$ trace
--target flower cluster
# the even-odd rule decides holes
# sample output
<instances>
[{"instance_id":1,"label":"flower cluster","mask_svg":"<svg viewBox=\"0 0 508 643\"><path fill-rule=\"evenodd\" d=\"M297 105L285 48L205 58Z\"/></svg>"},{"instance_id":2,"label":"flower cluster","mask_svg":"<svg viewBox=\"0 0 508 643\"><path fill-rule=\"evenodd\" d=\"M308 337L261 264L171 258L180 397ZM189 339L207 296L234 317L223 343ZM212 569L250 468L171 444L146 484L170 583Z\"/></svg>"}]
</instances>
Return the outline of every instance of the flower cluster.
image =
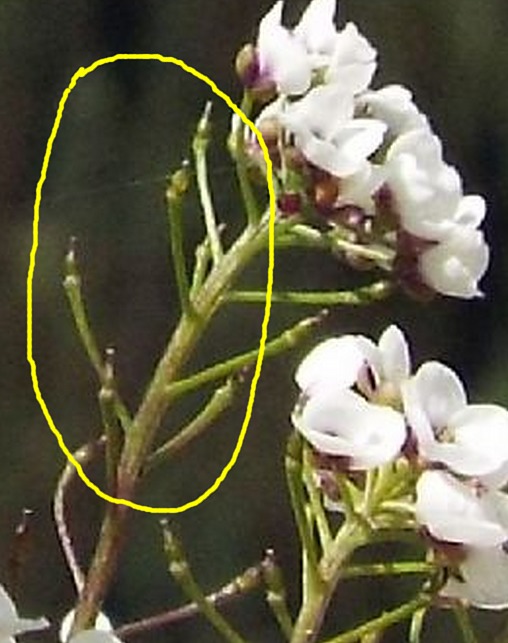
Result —
<instances>
[{"instance_id":1,"label":"flower cluster","mask_svg":"<svg viewBox=\"0 0 508 643\"><path fill-rule=\"evenodd\" d=\"M51 625L46 618L29 619L19 617L16 607L4 587L0 584L0 643L15 643L14 636L47 628ZM84 630L75 635L69 640L73 643L121 643L120 639L114 636L110 622L105 615L100 614L97 620L96 629ZM72 610L65 618L62 624L59 636L61 641L66 641L68 638L74 614Z\"/></svg>"},{"instance_id":2,"label":"flower cluster","mask_svg":"<svg viewBox=\"0 0 508 643\"><path fill-rule=\"evenodd\" d=\"M284 216L300 213L308 206L323 217L328 225L344 229L360 241L388 244L395 254L394 269L399 282L410 291L423 295L437 293L471 299L481 294L478 284L488 265L489 251L479 226L485 216L485 202L480 195L464 195L461 179L456 169L445 162L440 141L433 131L428 119L416 106L409 90L399 85L391 85L375 90L370 87L377 65L377 51L351 22L338 31L334 25L335 0L312 0L295 28L289 29L282 25L283 3L279 0L260 22L256 47L245 48L239 57L238 70L248 90L263 102L270 100L256 121L269 148L281 187L279 209Z\"/></svg>"},{"instance_id":3,"label":"flower cluster","mask_svg":"<svg viewBox=\"0 0 508 643\"><path fill-rule=\"evenodd\" d=\"M479 607L498 609L508 607L508 557L505 547L508 540L508 496L501 490L508 483L508 411L497 405L468 403L463 385L454 371L439 362L429 361L412 371L407 343L402 332L392 325L383 332L378 344L361 335L349 335L324 341L306 356L295 374L301 393L292 418L295 427L313 447L317 467L342 472L359 471L405 462L408 484L403 489L404 501L412 507L412 522L403 524L421 532L448 575L439 592L442 597L461 599ZM325 484L322 492L329 495Z\"/></svg>"}]
</instances>

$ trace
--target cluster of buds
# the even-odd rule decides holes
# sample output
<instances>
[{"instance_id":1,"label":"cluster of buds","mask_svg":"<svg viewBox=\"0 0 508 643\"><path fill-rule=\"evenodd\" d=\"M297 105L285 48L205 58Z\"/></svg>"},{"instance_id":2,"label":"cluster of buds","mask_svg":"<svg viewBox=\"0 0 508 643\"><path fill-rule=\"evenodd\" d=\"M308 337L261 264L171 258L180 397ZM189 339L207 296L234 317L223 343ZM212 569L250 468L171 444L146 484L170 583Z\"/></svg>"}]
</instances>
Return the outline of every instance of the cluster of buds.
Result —
<instances>
[{"instance_id":1,"label":"cluster of buds","mask_svg":"<svg viewBox=\"0 0 508 643\"><path fill-rule=\"evenodd\" d=\"M398 327L390 326L382 335L378 344L361 335L348 335L323 341L306 356L295 374L301 393L292 417L294 426L314 449L316 468L327 508L342 509L339 491L333 487L333 478L339 471L357 479L366 471L381 467L388 471L403 473L405 484L396 484L398 506L405 508L399 526L419 532L445 574L438 595L448 599L459 599L486 609L508 608L508 495L501 490L508 483L508 410L494 404L468 404L463 384L451 368L435 361L426 362L413 373L407 342Z\"/></svg>"},{"instance_id":2,"label":"cluster of buds","mask_svg":"<svg viewBox=\"0 0 508 643\"><path fill-rule=\"evenodd\" d=\"M256 45L246 45L237 58L237 70L246 88L263 106L256 123L268 146L279 186L279 212L281 216L319 214L327 225L345 230L360 242L388 245L394 254L394 274L401 285L411 292L423 296L439 293L462 298L472 298L481 295L478 283L488 266L489 250L479 226L485 216L485 202L480 195L464 195L460 174L443 159L441 142L432 129L428 119L416 106L409 90L397 84L377 89L370 88L377 66L377 52L354 24L348 23L339 31L334 24L335 0L312 0L295 28L289 29L282 25L283 3L279 0L260 22ZM253 137L248 146L253 159L260 160L259 148Z\"/></svg>"}]
</instances>

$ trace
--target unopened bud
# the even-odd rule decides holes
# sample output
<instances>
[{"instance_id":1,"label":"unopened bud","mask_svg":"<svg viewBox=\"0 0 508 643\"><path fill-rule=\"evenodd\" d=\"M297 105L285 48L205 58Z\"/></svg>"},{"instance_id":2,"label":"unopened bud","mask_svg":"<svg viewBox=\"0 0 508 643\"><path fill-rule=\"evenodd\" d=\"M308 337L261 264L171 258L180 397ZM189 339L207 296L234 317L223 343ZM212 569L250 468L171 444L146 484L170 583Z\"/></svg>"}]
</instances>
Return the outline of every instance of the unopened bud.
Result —
<instances>
[{"instance_id":1,"label":"unopened bud","mask_svg":"<svg viewBox=\"0 0 508 643\"><path fill-rule=\"evenodd\" d=\"M277 201L278 210L283 217L291 217L296 215L301 212L302 204L302 199L300 193L289 192L281 194L278 198Z\"/></svg>"},{"instance_id":2,"label":"unopened bud","mask_svg":"<svg viewBox=\"0 0 508 643\"><path fill-rule=\"evenodd\" d=\"M339 191L339 184L338 179L330 175L329 175L316 182L314 186L314 202L317 210L321 212L327 212L334 207Z\"/></svg>"},{"instance_id":3,"label":"unopened bud","mask_svg":"<svg viewBox=\"0 0 508 643\"><path fill-rule=\"evenodd\" d=\"M235 70L242 84L248 88L252 88L257 82L259 75L259 66L256 48L250 43L243 46L238 53L235 60Z\"/></svg>"},{"instance_id":4,"label":"unopened bud","mask_svg":"<svg viewBox=\"0 0 508 643\"><path fill-rule=\"evenodd\" d=\"M273 147L277 146L281 132L281 127L279 121L275 118L265 118L259 123L258 128L263 137L265 143L269 149Z\"/></svg>"}]
</instances>

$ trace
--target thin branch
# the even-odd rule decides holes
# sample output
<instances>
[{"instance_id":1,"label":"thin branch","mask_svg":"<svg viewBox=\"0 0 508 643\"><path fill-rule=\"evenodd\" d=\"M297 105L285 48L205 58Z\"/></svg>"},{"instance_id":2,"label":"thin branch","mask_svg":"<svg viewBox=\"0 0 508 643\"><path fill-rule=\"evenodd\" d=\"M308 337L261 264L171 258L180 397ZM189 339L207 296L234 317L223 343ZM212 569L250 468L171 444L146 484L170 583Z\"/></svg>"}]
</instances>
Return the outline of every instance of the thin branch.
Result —
<instances>
[{"instance_id":1,"label":"thin branch","mask_svg":"<svg viewBox=\"0 0 508 643\"><path fill-rule=\"evenodd\" d=\"M271 296L272 303L288 303L300 305L318 305L322 306L343 305L364 305L384 299L393 292L393 284L385 279L366 286L348 291L314 291L310 292L298 291L287 291L273 292ZM246 303L265 303L267 294L263 291L233 291L227 294L227 301Z\"/></svg>"},{"instance_id":2,"label":"thin branch","mask_svg":"<svg viewBox=\"0 0 508 643\"><path fill-rule=\"evenodd\" d=\"M366 577L393 575L416 574L431 574L435 572L435 567L432 563L421 561L402 561L400 562L371 563L360 565L348 566L343 571L343 579L368 576Z\"/></svg>"},{"instance_id":3,"label":"thin branch","mask_svg":"<svg viewBox=\"0 0 508 643\"><path fill-rule=\"evenodd\" d=\"M207 618L210 623L228 643L248 643L228 622L220 613L214 604L210 603L197 582L193 575L188 562L181 542L170 529L167 520L161 522L163 529L164 548L168 559L169 571L181 588L184 593L199 607L201 613Z\"/></svg>"},{"instance_id":4,"label":"thin branch","mask_svg":"<svg viewBox=\"0 0 508 643\"><path fill-rule=\"evenodd\" d=\"M126 624L116 629L115 633L121 640L157 629L166 628L176 623L195 617L201 613L200 607L195 601L179 607L132 623ZM226 584L218 590L206 596L207 602L216 607L220 607L234 601L260 586L263 578L262 573L263 562L248 568L231 582Z\"/></svg>"},{"instance_id":5,"label":"thin branch","mask_svg":"<svg viewBox=\"0 0 508 643\"><path fill-rule=\"evenodd\" d=\"M190 173L187 161L186 163L170 177L169 184L166 191L166 199L172 258L181 309L184 314L189 312L190 308L190 299L189 295L190 291L189 279L187 273L184 249L184 238L182 220L182 203L189 186Z\"/></svg>"},{"instance_id":6,"label":"thin branch","mask_svg":"<svg viewBox=\"0 0 508 643\"><path fill-rule=\"evenodd\" d=\"M475 634L468 610L462 605L454 606L453 610L458 626L461 632L464 643L478 643L478 640Z\"/></svg>"},{"instance_id":7,"label":"thin branch","mask_svg":"<svg viewBox=\"0 0 508 643\"><path fill-rule=\"evenodd\" d=\"M412 616L414 612L428 606L431 599L428 595L423 594L416 597L412 600L392 610L386 611L382 615L371 620L343 634L327 640L326 643L351 643L355 642L369 634L381 630L385 630L389 627Z\"/></svg>"},{"instance_id":8,"label":"thin branch","mask_svg":"<svg viewBox=\"0 0 508 643\"><path fill-rule=\"evenodd\" d=\"M290 496L291 505L297 526L303 556L305 574L304 583L304 592L308 593L309 587L321 585L321 580L319 569L319 560L313 533L307 517L305 491L302 478L302 439L294 432L289 438L286 450L285 462L286 478Z\"/></svg>"},{"instance_id":9,"label":"thin branch","mask_svg":"<svg viewBox=\"0 0 508 643\"><path fill-rule=\"evenodd\" d=\"M196 374L184 379L178 380L167 387L167 393L172 399L213 381L227 377L244 369L257 360L259 349L254 349L245 353L236 356L218 364L205 369ZM322 322L323 314L317 316L306 318L283 332L265 345L265 358L275 356L284 351L292 348L305 338L318 322Z\"/></svg>"},{"instance_id":10,"label":"thin branch","mask_svg":"<svg viewBox=\"0 0 508 643\"><path fill-rule=\"evenodd\" d=\"M80 595L84 586L84 574L77 560L65 515L65 500L66 494L71 484L76 477L76 471L73 465L68 460L58 480L54 496L53 505L53 513L57 532L67 565L70 571L78 595ZM104 435L100 438L81 447L74 453L74 457L83 467L90 462L104 445L106 440Z\"/></svg>"},{"instance_id":11,"label":"thin branch","mask_svg":"<svg viewBox=\"0 0 508 643\"><path fill-rule=\"evenodd\" d=\"M282 632L288 641L291 639L293 627L293 621L287 605L286 594L286 590L281 571L275 559L275 553L272 549L268 549L262 564L264 580L267 588L266 599L277 621Z\"/></svg>"},{"instance_id":12,"label":"thin branch","mask_svg":"<svg viewBox=\"0 0 508 643\"><path fill-rule=\"evenodd\" d=\"M106 438L106 476L109 493L115 495L117 491L116 487L117 481L117 468L120 457L123 440L123 433L116 416L115 409L114 368L114 349L109 348L106 353L104 382L99 392L98 397L103 427Z\"/></svg>"},{"instance_id":13,"label":"thin branch","mask_svg":"<svg viewBox=\"0 0 508 643\"><path fill-rule=\"evenodd\" d=\"M248 223L251 225L256 224L260 219L261 213L254 194L248 175L248 161L245 148L245 126L239 119L238 126L234 134L234 156L237 177L243 202L247 216ZM251 93L245 90L241 105L241 109L249 118L253 103Z\"/></svg>"},{"instance_id":14,"label":"thin branch","mask_svg":"<svg viewBox=\"0 0 508 643\"><path fill-rule=\"evenodd\" d=\"M162 463L167 461L174 456L210 427L217 419L231 404L234 398L239 383L238 378L234 379L230 378L226 383L217 389L202 410L185 426L161 446L153 452L148 459L144 470L146 474Z\"/></svg>"},{"instance_id":15,"label":"thin branch","mask_svg":"<svg viewBox=\"0 0 508 643\"><path fill-rule=\"evenodd\" d=\"M329 523L323 505L320 491L317 487L313 469L310 449L306 444L303 448L303 478L309 496L309 500L313 518L315 522L321 545L323 551L326 551L331 544L333 539Z\"/></svg>"},{"instance_id":16,"label":"thin branch","mask_svg":"<svg viewBox=\"0 0 508 643\"><path fill-rule=\"evenodd\" d=\"M207 102L202 116L198 124L195 136L193 142L193 148L196 170L198 190L203 211L206 230L210 245L212 258L215 265L219 262L223 255L222 247L208 179L207 158L207 151L210 140L210 118L212 106L212 102Z\"/></svg>"},{"instance_id":17,"label":"thin branch","mask_svg":"<svg viewBox=\"0 0 508 643\"><path fill-rule=\"evenodd\" d=\"M105 367L103 358L89 320L82 292L82 282L76 258L76 238L71 238L70 247L65 260L65 275L63 283L64 289L67 296L77 331L89 360L95 371L101 384L105 384ZM131 422L130 413L120 397L116 389L114 395L115 411L124 431L128 430Z\"/></svg>"}]
</instances>

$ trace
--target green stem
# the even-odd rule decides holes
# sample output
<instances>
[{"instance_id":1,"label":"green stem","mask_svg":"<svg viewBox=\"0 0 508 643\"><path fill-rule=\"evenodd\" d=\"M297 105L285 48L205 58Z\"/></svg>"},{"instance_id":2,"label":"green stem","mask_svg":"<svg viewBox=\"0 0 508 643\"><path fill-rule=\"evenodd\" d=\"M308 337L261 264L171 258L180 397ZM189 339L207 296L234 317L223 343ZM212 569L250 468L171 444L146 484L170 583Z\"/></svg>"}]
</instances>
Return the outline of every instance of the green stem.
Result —
<instances>
[{"instance_id":1,"label":"green stem","mask_svg":"<svg viewBox=\"0 0 508 643\"><path fill-rule=\"evenodd\" d=\"M431 563L419 561L405 561L401 562L372 563L361 565L349 566L343 570L343 578L367 577L393 575L416 574L430 574L435 572L435 566Z\"/></svg>"},{"instance_id":2,"label":"green stem","mask_svg":"<svg viewBox=\"0 0 508 643\"><path fill-rule=\"evenodd\" d=\"M218 264L223 254L222 246L219 233L208 180L207 157L207 151L210 141L210 118L212 105L209 101L205 107L203 115L199 122L193 142L193 150L194 154L198 189L199 195L204 216L205 225L210 245L211 253L214 264Z\"/></svg>"},{"instance_id":3,"label":"green stem","mask_svg":"<svg viewBox=\"0 0 508 643\"><path fill-rule=\"evenodd\" d=\"M453 610L458 626L461 632L464 643L478 643L478 640L475 634L469 614L468 610L462 605L454 606Z\"/></svg>"},{"instance_id":4,"label":"green stem","mask_svg":"<svg viewBox=\"0 0 508 643\"><path fill-rule=\"evenodd\" d=\"M73 238L70 244L70 248L65 260L65 266L64 289L68 299L74 322L83 346L90 362L96 373L101 384L105 385L105 366L102 355L92 329L88 316L82 292L82 282L77 263L75 246L77 241ZM130 414L126 407L115 389L114 398L115 412L125 432L129 429L131 420Z\"/></svg>"},{"instance_id":5,"label":"green stem","mask_svg":"<svg viewBox=\"0 0 508 643\"><path fill-rule=\"evenodd\" d=\"M322 549L325 551L331 544L333 540L328 520L323 506L321 493L317 487L314 475L314 470L311 456L311 452L308 446L304 444L303 449L303 479L308 492L311 511L313 518L314 518Z\"/></svg>"},{"instance_id":6,"label":"green stem","mask_svg":"<svg viewBox=\"0 0 508 643\"><path fill-rule=\"evenodd\" d=\"M120 478L119 492L124 498L130 496L142 466L151 447L156 431L174 398L174 394L168 394L168 386L176 380L183 367L190 357L208 324L219 307L224 293L251 259L266 245L267 233L266 225L261 224L255 228L249 227L243 232L218 265L213 268L202 287L192 300L194 314L182 317L173 334L159 363L127 435L120 465Z\"/></svg>"},{"instance_id":7,"label":"green stem","mask_svg":"<svg viewBox=\"0 0 508 643\"><path fill-rule=\"evenodd\" d=\"M103 603L106 589L112 581L122 547L127 534L126 523L128 514L128 510L126 506L107 503L105 517L102 524L98 542L86 580L76 608L76 613L70 636L84 629L91 628Z\"/></svg>"},{"instance_id":8,"label":"green stem","mask_svg":"<svg viewBox=\"0 0 508 643\"><path fill-rule=\"evenodd\" d=\"M171 252L181 309L184 314L188 313L190 309L189 291L190 291L189 281L187 273L183 241L182 214L182 206L183 198L188 188L190 178L188 164L184 164L181 168L170 177L169 185L166 191L166 198L168 219L170 236Z\"/></svg>"},{"instance_id":9,"label":"green stem","mask_svg":"<svg viewBox=\"0 0 508 643\"><path fill-rule=\"evenodd\" d=\"M181 542L169 528L166 521L162 521L163 529L164 546L168 559L170 572L189 599L196 603L202 614L207 618L210 623L228 643L246 643L246 640L237 633L220 613L217 609L214 604L209 601L194 577L188 563Z\"/></svg>"},{"instance_id":10,"label":"green stem","mask_svg":"<svg viewBox=\"0 0 508 643\"><path fill-rule=\"evenodd\" d=\"M192 376L177 381L168 385L166 394L173 399L213 381L224 378L239 372L253 363L257 360L259 350L257 348L229 359L216 365L207 368ZM321 321L322 315L307 318L299 322L265 344L264 358L272 357L295 346L306 337L314 326Z\"/></svg>"},{"instance_id":11,"label":"green stem","mask_svg":"<svg viewBox=\"0 0 508 643\"><path fill-rule=\"evenodd\" d=\"M407 603L392 610L387 611L380 616L369 621L345 633L333 638L327 640L325 643L353 643L369 634L380 630L384 630L393 625L399 622L410 618L414 612L426 607L430 604L430 597L426 595L419 595Z\"/></svg>"},{"instance_id":12,"label":"green stem","mask_svg":"<svg viewBox=\"0 0 508 643\"><path fill-rule=\"evenodd\" d=\"M428 607L422 607L414 612L411 619L408 643L421 643L421 639L425 617L427 613Z\"/></svg>"},{"instance_id":13,"label":"green stem","mask_svg":"<svg viewBox=\"0 0 508 643\"><path fill-rule=\"evenodd\" d=\"M248 223L252 225L258 222L260 218L260 210L253 192L248 173L248 161L245 148L245 128L243 123L239 122L235 133L234 148L234 157L237 177L247 217ZM246 116L249 117L253 106L253 101L250 92L246 91L244 94L241 105L241 109Z\"/></svg>"},{"instance_id":14,"label":"green stem","mask_svg":"<svg viewBox=\"0 0 508 643\"><path fill-rule=\"evenodd\" d=\"M201 287L205 279L211 258L210 243L207 236L197 247L195 253L195 261L191 287L191 294L195 295Z\"/></svg>"},{"instance_id":15,"label":"green stem","mask_svg":"<svg viewBox=\"0 0 508 643\"><path fill-rule=\"evenodd\" d=\"M285 462L286 476L290 497L291 504L297 527L302 550L303 568L303 584L304 602L309 594L314 594L322 584L319 573L318 556L316 545L306 511L306 504L305 491L302 478L302 441L298 433L293 433L290 437L287 444Z\"/></svg>"},{"instance_id":16,"label":"green stem","mask_svg":"<svg viewBox=\"0 0 508 643\"><path fill-rule=\"evenodd\" d=\"M292 619L287 605L286 596L286 591L281 571L276 562L273 550L268 550L263 561L263 575L267 589L266 599L277 621L282 632L288 641L290 640L293 627Z\"/></svg>"},{"instance_id":17,"label":"green stem","mask_svg":"<svg viewBox=\"0 0 508 643\"><path fill-rule=\"evenodd\" d=\"M174 624L191 618L201 613L198 605L193 601L177 608L121 626L115 630L114 634L122 640L158 629L166 628ZM259 587L262 581L261 565L249 567L232 581L206 597L207 602L217 607L222 606L239 598Z\"/></svg>"},{"instance_id":18,"label":"green stem","mask_svg":"<svg viewBox=\"0 0 508 643\"><path fill-rule=\"evenodd\" d=\"M390 248L383 246L370 246L353 242L346 239L333 232L324 233L310 226L303 224L296 224L287 229L284 235L279 235L277 239L277 248L286 246L289 247L302 247L321 249L329 251L337 251L350 254L360 259L364 259L371 261L384 270L390 270L393 259L394 253Z\"/></svg>"},{"instance_id":19,"label":"green stem","mask_svg":"<svg viewBox=\"0 0 508 643\"><path fill-rule=\"evenodd\" d=\"M337 534L333 543L325 553L319 564L319 578L321 582L311 588L303 598L302 605L292 634L291 643L314 643L317 638L329 604L341 576L345 563L356 549L365 542L363 531L356 522L353 523L346 521L342 526Z\"/></svg>"},{"instance_id":20,"label":"green stem","mask_svg":"<svg viewBox=\"0 0 508 643\"><path fill-rule=\"evenodd\" d=\"M233 379L229 379L226 383L215 391L210 399L202 410L184 427L176 434L151 454L147 461L144 471L147 473L159 465L173 457L206 430L231 404L234 398L238 382Z\"/></svg>"},{"instance_id":21,"label":"green stem","mask_svg":"<svg viewBox=\"0 0 508 643\"><path fill-rule=\"evenodd\" d=\"M124 499L133 499L143 465L150 450L156 433L172 400L167 394L167 385L176 379L196 346L208 324L219 307L224 293L254 256L266 246L268 235L267 220L257 226L245 229L218 265L213 268L202 286L192 299L194 315L183 315L173 333L155 371L144 397L129 429L125 434L125 439L117 475L118 496ZM76 609L76 631L89 627L95 620L116 567L126 530L127 506L108 504L105 517L94 556L87 576L84 590Z\"/></svg>"},{"instance_id":22,"label":"green stem","mask_svg":"<svg viewBox=\"0 0 508 643\"><path fill-rule=\"evenodd\" d=\"M349 291L317 291L309 292L297 291L273 292L271 299L272 303L288 303L300 305L365 305L386 298L393 290L392 284L386 280L382 280L361 288ZM233 291L227 294L227 301L246 303L265 303L267 294L262 291Z\"/></svg>"}]
</instances>

